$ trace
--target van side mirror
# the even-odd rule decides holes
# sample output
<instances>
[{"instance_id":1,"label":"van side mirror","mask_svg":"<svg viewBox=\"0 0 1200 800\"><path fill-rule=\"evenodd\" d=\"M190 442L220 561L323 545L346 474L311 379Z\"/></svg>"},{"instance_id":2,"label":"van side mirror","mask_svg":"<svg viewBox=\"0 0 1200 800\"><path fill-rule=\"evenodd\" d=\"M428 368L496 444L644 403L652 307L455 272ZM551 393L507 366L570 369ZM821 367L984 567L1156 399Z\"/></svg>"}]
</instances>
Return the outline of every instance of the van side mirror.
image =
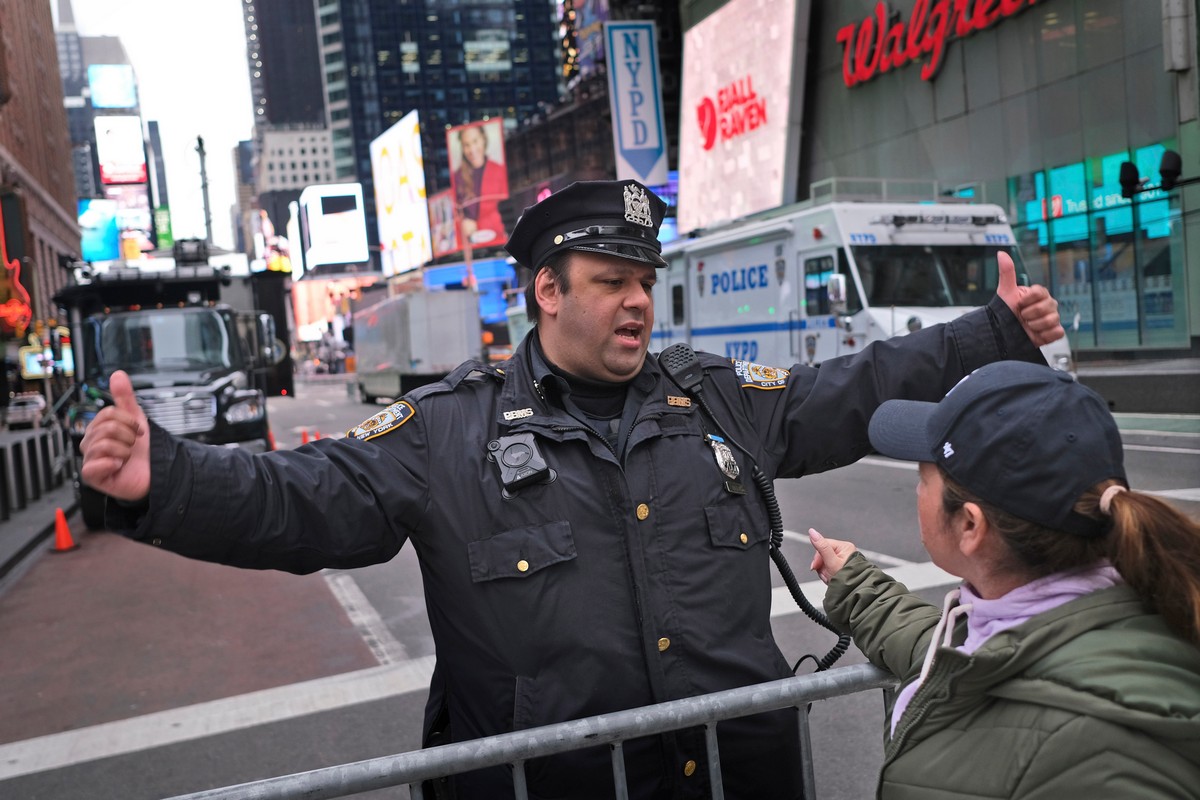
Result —
<instances>
[{"instance_id":1,"label":"van side mirror","mask_svg":"<svg viewBox=\"0 0 1200 800\"><path fill-rule=\"evenodd\" d=\"M843 309L846 303L847 289L846 276L839 273L834 273L829 276L826 288L828 299L831 307L836 313Z\"/></svg>"}]
</instances>

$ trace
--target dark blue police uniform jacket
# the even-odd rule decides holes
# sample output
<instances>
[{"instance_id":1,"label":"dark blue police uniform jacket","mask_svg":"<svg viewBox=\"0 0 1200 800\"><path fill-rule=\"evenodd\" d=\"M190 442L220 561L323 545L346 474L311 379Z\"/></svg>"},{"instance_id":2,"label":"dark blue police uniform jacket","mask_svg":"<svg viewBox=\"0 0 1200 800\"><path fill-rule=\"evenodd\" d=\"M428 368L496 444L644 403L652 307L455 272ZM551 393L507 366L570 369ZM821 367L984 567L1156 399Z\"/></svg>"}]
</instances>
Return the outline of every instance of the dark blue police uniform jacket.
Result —
<instances>
[{"instance_id":1,"label":"dark blue police uniform jacket","mask_svg":"<svg viewBox=\"0 0 1200 800\"><path fill-rule=\"evenodd\" d=\"M132 535L190 557L243 567L308 572L323 568L351 568L387 561L410 539L419 557L438 662L438 681L430 700L448 713L450 741L464 740L787 677L791 671L772 638L767 516L746 456L735 450L746 495L730 493L705 435L714 427L649 356L629 392L626 435L613 446L548 393L547 371L528 338L503 366L462 366L443 382L415 391L341 440L323 439L295 450L256 455L179 440L153 428L150 509ZM848 464L870 452L866 427L875 407L893 397L938 401L967 371L1003 357L1045 362L1005 305L999 299L951 323L872 345L858 355L780 371L702 354L705 397L729 434L749 449L767 478L796 477ZM725 792L728 798L793 798L801 795L794 709L719 725ZM631 798L708 797L707 771L702 733L687 731L625 744ZM531 797L613 797L609 749L603 747L531 762L526 769ZM505 494L488 442L528 431L556 478ZM510 797L510 771L498 768L458 777L459 798Z\"/></svg>"}]
</instances>

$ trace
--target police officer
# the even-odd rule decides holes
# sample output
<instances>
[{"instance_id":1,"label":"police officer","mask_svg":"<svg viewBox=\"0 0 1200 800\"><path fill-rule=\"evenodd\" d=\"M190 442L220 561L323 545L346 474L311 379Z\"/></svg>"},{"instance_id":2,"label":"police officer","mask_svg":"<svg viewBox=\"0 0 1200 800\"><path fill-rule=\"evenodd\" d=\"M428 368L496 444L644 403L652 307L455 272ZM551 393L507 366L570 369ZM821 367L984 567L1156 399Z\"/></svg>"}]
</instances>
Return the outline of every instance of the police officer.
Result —
<instances>
[{"instance_id":1,"label":"police officer","mask_svg":"<svg viewBox=\"0 0 1200 800\"><path fill-rule=\"evenodd\" d=\"M100 411L83 440L83 480L124 503L109 503L110 527L183 555L243 567L306 572L383 563L411 539L421 564L438 665L426 720L447 741L459 741L787 677L791 671L771 636L767 513L758 486L743 477L755 466L770 479L814 473L849 463L868 453L867 423L878 404L894 396L935 401L974 367L1006 357L1044 363L1037 346L1062 336L1055 303L1042 287L1017 287L1005 256L999 293L985 308L821 366L777 369L700 353L702 405L647 352L653 324L652 290L663 261L657 235L666 204L636 181L578 182L524 211L506 248L535 274L527 289L528 316L537 324L505 364L464 363L441 382L416 390L355 428L342 440L323 439L295 450L256 455L177 439L147 422L120 372L111 379L115 405ZM794 709L721 723L718 730L726 798L795 798L802 794ZM630 797L709 797L704 738L697 730L625 743ZM531 797L613 797L606 747L531 762L525 767ZM460 800L507 796L513 782L506 767L459 775L453 782ZM718 429L746 450L715 441Z\"/></svg>"}]
</instances>

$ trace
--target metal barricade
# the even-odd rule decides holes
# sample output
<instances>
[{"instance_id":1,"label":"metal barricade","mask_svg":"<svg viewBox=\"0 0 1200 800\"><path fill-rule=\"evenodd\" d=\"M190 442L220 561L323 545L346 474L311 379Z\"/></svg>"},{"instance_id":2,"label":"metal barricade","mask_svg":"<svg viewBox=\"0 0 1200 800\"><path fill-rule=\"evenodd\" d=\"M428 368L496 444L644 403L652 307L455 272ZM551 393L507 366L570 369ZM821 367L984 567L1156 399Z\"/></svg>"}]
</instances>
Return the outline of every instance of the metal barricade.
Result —
<instances>
[{"instance_id":1,"label":"metal barricade","mask_svg":"<svg viewBox=\"0 0 1200 800\"><path fill-rule=\"evenodd\" d=\"M524 765L528 760L606 744L610 746L617 800L627 800L622 743L627 740L688 728L704 727L713 800L724 800L715 726L719 721L792 707L799 709L801 756L805 782L805 800L816 799L807 703L874 689L895 690L896 678L866 663L812 674L484 738L179 796L171 800L320 800L408 784L413 800L425 800L421 782L487 767L511 765L516 800L527 800Z\"/></svg>"}]
</instances>

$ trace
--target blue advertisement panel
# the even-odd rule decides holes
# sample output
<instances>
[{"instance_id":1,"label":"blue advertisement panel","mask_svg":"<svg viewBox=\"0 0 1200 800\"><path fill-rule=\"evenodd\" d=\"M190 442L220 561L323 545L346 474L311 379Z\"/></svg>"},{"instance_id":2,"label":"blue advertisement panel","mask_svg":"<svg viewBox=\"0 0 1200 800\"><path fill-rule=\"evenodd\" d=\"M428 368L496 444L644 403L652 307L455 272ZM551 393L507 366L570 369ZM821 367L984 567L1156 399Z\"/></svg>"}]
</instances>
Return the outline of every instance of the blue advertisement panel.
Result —
<instances>
[{"instance_id":1,"label":"blue advertisement panel","mask_svg":"<svg viewBox=\"0 0 1200 800\"><path fill-rule=\"evenodd\" d=\"M83 260L90 262L116 260L121 256L120 230L117 221L118 205L115 200L101 199L80 199L78 203L78 220L81 230L81 253Z\"/></svg>"},{"instance_id":2,"label":"blue advertisement panel","mask_svg":"<svg viewBox=\"0 0 1200 800\"><path fill-rule=\"evenodd\" d=\"M136 84L133 69L131 65L95 64L88 66L87 71L92 107L102 109L131 109L137 106Z\"/></svg>"},{"instance_id":3,"label":"blue advertisement panel","mask_svg":"<svg viewBox=\"0 0 1200 800\"><path fill-rule=\"evenodd\" d=\"M481 321L485 324L505 323L508 300L504 293L517 287L516 275L512 266L504 259L499 258L474 261L471 268L479 295ZM424 276L425 288L432 290L459 289L465 287L469 280L465 263L426 268Z\"/></svg>"}]
</instances>

